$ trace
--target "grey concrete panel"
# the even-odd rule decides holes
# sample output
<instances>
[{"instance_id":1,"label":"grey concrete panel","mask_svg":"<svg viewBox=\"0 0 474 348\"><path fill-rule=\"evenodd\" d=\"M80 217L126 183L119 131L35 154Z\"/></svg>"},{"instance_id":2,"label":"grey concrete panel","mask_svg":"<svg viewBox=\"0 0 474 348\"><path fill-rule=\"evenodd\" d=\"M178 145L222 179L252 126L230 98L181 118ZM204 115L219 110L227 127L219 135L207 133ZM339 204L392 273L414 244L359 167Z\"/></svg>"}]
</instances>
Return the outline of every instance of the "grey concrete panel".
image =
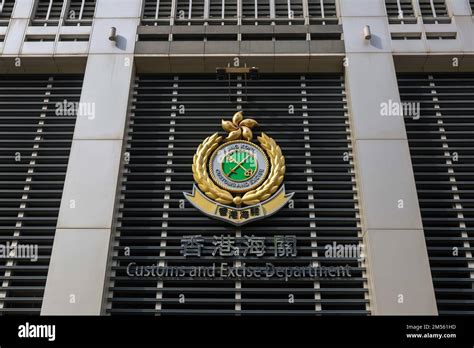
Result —
<instances>
[{"instance_id":1,"label":"grey concrete panel","mask_svg":"<svg viewBox=\"0 0 474 348\"><path fill-rule=\"evenodd\" d=\"M11 19L3 47L3 55L13 55L17 56L20 54L21 46L22 46L25 34L29 21L28 19Z\"/></svg>"},{"instance_id":2,"label":"grey concrete panel","mask_svg":"<svg viewBox=\"0 0 474 348\"><path fill-rule=\"evenodd\" d=\"M204 55L204 42L202 41L172 41L170 44L170 54L185 54L189 55L200 56Z\"/></svg>"},{"instance_id":3,"label":"grey concrete panel","mask_svg":"<svg viewBox=\"0 0 474 348\"><path fill-rule=\"evenodd\" d=\"M176 73L192 73L197 71L201 72L205 70L204 60L204 56L202 55L198 57L196 56L176 56L170 59L170 68L171 72Z\"/></svg>"},{"instance_id":4,"label":"grey concrete panel","mask_svg":"<svg viewBox=\"0 0 474 348\"><path fill-rule=\"evenodd\" d=\"M138 41L136 44L135 50L135 54L150 54L165 55L169 55L170 51L170 42L168 41Z\"/></svg>"},{"instance_id":5,"label":"grey concrete panel","mask_svg":"<svg viewBox=\"0 0 474 348\"><path fill-rule=\"evenodd\" d=\"M144 57L137 56L135 57L136 65L136 73L170 73L171 69L169 56L160 56L152 57L148 56Z\"/></svg>"},{"instance_id":6,"label":"grey concrete panel","mask_svg":"<svg viewBox=\"0 0 474 348\"><path fill-rule=\"evenodd\" d=\"M41 315L100 315L104 292L104 286L110 241L111 229L57 229L54 242L43 301Z\"/></svg>"},{"instance_id":7,"label":"grey concrete panel","mask_svg":"<svg viewBox=\"0 0 474 348\"><path fill-rule=\"evenodd\" d=\"M363 17L382 16L386 16L386 12L385 7L384 0L339 0L340 12L341 16L354 17Z\"/></svg>"},{"instance_id":8,"label":"grey concrete panel","mask_svg":"<svg viewBox=\"0 0 474 348\"><path fill-rule=\"evenodd\" d=\"M137 30L138 35L145 34L149 34L147 35L154 34L170 34L171 32L171 26L165 25L161 26L139 26Z\"/></svg>"},{"instance_id":9,"label":"grey concrete panel","mask_svg":"<svg viewBox=\"0 0 474 348\"><path fill-rule=\"evenodd\" d=\"M393 58L394 58L395 68L397 72L421 72L423 71L427 56L423 54L416 55L394 55Z\"/></svg>"},{"instance_id":10,"label":"grey concrete panel","mask_svg":"<svg viewBox=\"0 0 474 348\"><path fill-rule=\"evenodd\" d=\"M452 16L471 16L471 11L468 0L446 0L447 7L448 9L448 13Z\"/></svg>"},{"instance_id":11,"label":"grey concrete panel","mask_svg":"<svg viewBox=\"0 0 474 348\"><path fill-rule=\"evenodd\" d=\"M311 33L322 33L320 34L327 33L341 33L343 32L342 27L342 25L310 25L308 31Z\"/></svg>"},{"instance_id":12,"label":"grey concrete panel","mask_svg":"<svg viewBox=\"0 0 474 348\"><path fill-rule=\"evenodd\" d=\"M473 54L474 52L474 18L470 16L464 16L462 17L455 17L454 21L455 21L457 29L459 40L461 40L462 50L463 52Z\"/></svg>"},{"instance_id":13,"label":"grey concrete panel","mask_svg":"<svg viewBox=\"0 0 474 348\"><path fill-rule=\"evenodd\" d=\"M393 40L391 44L392 46L392 51L395 53L407 53L411 54L415 53L420 54L424 54L428 49L428 47L426 43L426 40L420 38L420 40Z\"/></svg>"},{"instance_id":14,"label":"grey concrete panel","mask_svg":"<svg viewBox=\"0 0 474 348\"><path fill-rule=\"evenodd\" d=\"M205 30L206 34L237 34L239 31L239 27L235 25L216 26L212 25L207 25L209 26L205 26Z\"/></svg>"},{"instance_id":15,"label":"grey concrete panel","mask_svg":"<svg viewBox=\"0 0 474 348\"><path fill-rule=\"evenodd\" d=\"M122 140L74 140L72 145L57 225L58 229L67 228L102 228L111 229L112 223L122 146Z\"/></svg>"},{"instance_id":16,"label":"grey concrete panel","mask_svg":"<svg viewBox=\"0 0 474 348\"><path fill-rule=\"evenodd\" d=\"M74 139L82 140L87 139L112 139L119 140L123 139L125 127L125 123L129 101L130 85L132 77L133 67L133 55L91 55L88 59L81 98L80 100L86 108L84 114L78 114L74 135Z\"/></svg>"},{"instance_id":17,"label":"grey concrete panel","mask_svg":"<svg viewBox=\"0 0 474 348\"><path fill-rule=\"evenodd\" d=\"M357 163L357 173L362 207L364 225L366 229L422 229L422 223L408 145L406 140L357 140L355 144Z\"/></svg>"},{"instance_id":18,"label":"grey concrete panel","mask_svg":"<svg viewBox=\"0 0 474 348\"><path fill-rule=\"evenodd\" d=\"M55 49L56 45L56 42L52 41L53 42L24 42L20 52L21 52L22 55L46 55L50 56L54 54Z\"/></svg>"},{"instance_id":19,"label":"grey concrete panel","mask_svg":"<svg viewBox=\"0 0 474 348\"><path fill-rule=\"evenodd\" d=\"M205 27L203 26L194 25L192 26L172 26L171 30L173 34L200 34L204 35L205 31Z\"/></svg>"},{"instance_id":20,"label":"grey concrete panel","mask_svg":"<svg viewBox=\"0 0 474 348\"><path fill-rule=\"evenodd\" d=\"M268 41L241 41L240 44L240 54L272 54L272 56L275 52L275 47L274 42Z\"/></svg>"},{"instance_id":21,"label":"grey concrete panel","mask_svg":"<svg viewBox=\"0 0 474 348\"><path fill-rule=\"evenodd\" d=\"M240 32L243 34L273 34L274 30L274 26L264 25L253 26L249 25L242 25L240 28Z\"/></svg>"},{"instance_id":22,"label":"grey concrete panel","mask_svg":"<svg viewBox=\"0 0 474 348\"><path fill-rule=\"evenodd\" d=\"M308 68L309 72L343 72L343 63L344 55L340 55L335 57L322 55L311 55Z\"/></svg>"},{"instance_id":23,"label":"grey concrete panel","mask_svg":"<svg viewBox=\"0 0 474 348\"><path fill-rule=\"evenodd\" d=\"M344 42L341 40L313 40L311 41L310 42L310 53L313 54L326 54L330 53L334 54L343 53L345 52Z\"/></svg>"},{"instance_id":24,"label":"grey concrete panel","mask_svg":"<svg viewBox=\"0 0 474 348\"><path fill-rule=\"evenodd\" d=\"M282 40L278 40L276 41L275 42L275 54L304 54L308 55L310 50L309 41L296 41Z\"/></svg>"},{"instance_id":25,"label":"grey concrete panel","mask_svg":"<svg viewBox=\"0 0 474 348\"><path fill-rule=\"evenodd\" d=\"M137 18L141 16L142 0L98 0L96 9L95 18L130 18L135 17Z\"/></svg>"},{"instance_id":26,"label":"grey concrete panel","mask_svg":"<svg viewBox=\"0 0 474 348\"><path fill-rule=\"evenodd\" d=\"M139 19L119 18L121 19L95 19L91 38L90 53L93 54L120 54L133 53L135 45L137 26L139 22ZM109 40L110 27L116 27L117 38L116 42Z\"/></svg>"},{"instance_id":27,"label":"grey concrete panel","mask_svg":"<svg viewBox=\"0 0 474 348\"><path fill-rule=\"evenodd\" d=\"M35 0L16 0L15 3L12 14L11 18L20 19L29 19L32 13L34 6Z\"/></svg>"},{"instance_id":28,"label":"grey concrete panel","mask_svg":"<svg viewBox=\"0 0 474 348\"><path fill-rule=\"evenodd\" d=\"M392 105L400 104L400 100L397 81L392 56L391 54L367 54L347 53L346 83L349 99L349 107L351 118L351 123L354 139L406 139L406 134L403 117L399 116L383 115L383 106L392 110Z\"/></svg>"},{"instance_id":29,"label":"grey concrete panel","mask_svg":"<svg viewBox=\"0 0 474 348\"><path fill-rule=\"evenodd\" d=\"M369 275L371 286L370 290L372 313L376 315L437 315L437 308L424 236L422 229L408 230L369 230L364 234L364 242L366 250Z\"/></svg>"},{"instance_id":30,"label":"grey concrete panel","mask_svg":"<svg viewBox=\"0 0 474 348\"><path fill-rule=\"evenodd\" d=\"M387 19L382 17L343 17L342 21L344 33L344 39L346 47L346 52L372 52L374 53L391 52L391 44L390 34L388 30ZM369 41L365 39L363 33L364 28L366 25L370 26L372 37Z\"/></svg>"},{"instance_id":31,"label":"grey concrete panel","mask_svg":"<svg viewBox=\"0 0 474 348\"><path fill-rule=\"evenodd\" d=\"M276 57L272 55L264 56L242 56L241 54L240 58L240 62L241 66L258 67L260 72L264 73L273 72L275 71L275 59Z\"/></svg>"},{"instance_id":32,"label":"grey concrete panel","mask_svg":"<svg viewBox=\"0 0 474 348\"><path fill-rule=\"evenodd\" d=\"M275 57L275 71L283 72L287 72L302 73L307 72L309 68L309 59L310 61L309 55L304 55L300 56L279 56Z\"/></svg>"},{"instance_id":33,"label":"grey concrete panel","mask_svg":"<svg viewBox=\"0 0 474 348\"><path fill-rule=\"evenodd\" d=\"M234 55L238 55L239 53L239 43L236 41L207 41L209 42L205 42L205 46L204 51L205 54L219 54Z\"/></svg>"},{"instance_id":34,"label":"grey concrete panel","mask_svg":"<svg viewBox=\"0 0 474 348\"><path fill-rule=\"evenodd\" d=\"M304 34L308 33L309 27L304 25L278 25L274 27L274 33L277 34Z\"/></svg>"}]
</instances>

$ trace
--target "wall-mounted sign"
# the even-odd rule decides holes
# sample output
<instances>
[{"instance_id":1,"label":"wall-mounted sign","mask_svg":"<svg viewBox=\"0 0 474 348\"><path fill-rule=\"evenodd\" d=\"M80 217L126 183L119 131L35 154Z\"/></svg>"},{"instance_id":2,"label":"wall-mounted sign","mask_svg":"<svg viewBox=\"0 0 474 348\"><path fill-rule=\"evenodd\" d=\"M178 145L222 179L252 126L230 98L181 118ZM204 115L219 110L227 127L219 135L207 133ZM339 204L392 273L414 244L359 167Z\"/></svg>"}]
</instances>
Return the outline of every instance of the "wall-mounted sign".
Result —
<instances>
[{"instance_id":1,"label":"wall-mounted sign","mask_svg":"<svg viewBox=\"0 0 474 348\"><path fill-rule=\"evenodd\" d=\"M258 137L259 144L252 142L253 135L252 128L259 125L254 119L244 119L242 112L237 112L230 121L222 121L222 128L229 133L225 139L217 133L206 138L199 146L194 156L192 168L195 182L192 193L183 193L188 201L206 215L239 226L258 219L272 215L282 208L292 197L293 193L286 194L283 183L285 171L285 160L281 150L275 140L263 133Z\"/></svg>"}]
</instances>

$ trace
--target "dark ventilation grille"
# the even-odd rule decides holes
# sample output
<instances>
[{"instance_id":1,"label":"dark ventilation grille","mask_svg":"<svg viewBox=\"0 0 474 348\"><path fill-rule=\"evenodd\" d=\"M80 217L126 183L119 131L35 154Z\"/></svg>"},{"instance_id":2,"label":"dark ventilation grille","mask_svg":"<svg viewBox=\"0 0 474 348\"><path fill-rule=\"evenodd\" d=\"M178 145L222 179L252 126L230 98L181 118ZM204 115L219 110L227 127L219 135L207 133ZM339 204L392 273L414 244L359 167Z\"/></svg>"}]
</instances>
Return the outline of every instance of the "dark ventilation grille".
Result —
<instances>
[{"instance_id":1,"label":"dark ventilation grille","mask_svg":"<svg viewBox=\"0 0 474 348\"><path fill-rule=\"evenodd\" d=\"M39 314L46 280L66 171L75 122L75 115L56 115L56 103L65 101L72 102L79 101L82 82L82 76L10 76L2 75L0 79L0 244L14 246L38 245L39 259L35 262L14 257L0 258L0 313Z\"/></svg>"},{"instance_id":2,"label":"dark ventilation grille","mask_svg":"<svg viewBox=\"0 0 474 348\"><path fill-rule=\"evenodd\" d=\"M302 0L290 0L292 1L284 0L274 0L275 4L275 15L277 19L281 19L286 18L286 21L295 24L304 24L303 4Z\"/></svg>"},{"instance_id":3,"label":"dark ventilation grille","mask_svg":"<svg viewBox=\"0 0 474 348\"><path fill-rule=\"evenodd\" d=\"M237 0L224 0L226 1L218 0L209 0L209 18L214 19L226 19L224 18L231 19L237 17Z\"/></svg>"},{"instance_id":4,"label":"dark ventilation grille","mask_svg":"<svg viewBox=\"0 0 474 348\"><path fill-rule=\"evenodd\" d=\"M156 25L160 23L160 22L169 23L171 17L172 5L172 0L144 0L144 8L142 18L142 24L147 25Z\"/></svg>"},{"instance_id":5,"label":"dark ventilation grille","mask_svg":"<svg viewBox=\"0 0 474 348\"><path fill-rule=\"evenodd\" d=\"M312 1L310 0L308 2L309 19L311 24L337 24L338 22L335 0Z\"/></svg>"},{"instance_id":6,"label":"dark ventilation grille","mask_svg":"<svg viewBox=\"0 0 474 348\"><path fill-rule=\"evenodd\" d=\"M400 75L398 80L402 101L421 104L421 116L418 120L406 118L406 125L422 216L439 314L474 314L474 192L474 74L436 74L432 75Z\"/></svg>"},{"instance_id":7,"label":"dark ventilation grille","mask_svg":"<svg viewBox=\"0 0 474 348\"><path fill-rule=\"evenodd\" d=\"M7 26L9 23L13 10L14 4L15 4L15 0L4 0L2 1L0 0L0 26Z\"/></svg>"},{"instance_id":8,"label":"dark ventilation grille","mask_svg":"<svg viewBox=\"0 0 474 348\"><path fill-rule=\"evenodd\" d=\"M252 18L258 19L259 18L270 18L270 0L242 0L242 17L247 19Z\"/></svg>"},{"instance_id":9,"label":"dark ventilation grille","mask_svg":"<svg viewBox=\"0 0 474 348\"><path fill-rule=\"evenodd\" d=\"M434 24L432 23L439 24L450 23L451 21L448 14L445 0L419 0L420 9L422 14L423 22L427 24Z\"/></svg>"},{"instance_id":10,"label":"dark ventilation grille","mask_svg":"<svg viewBox=\"0 0 474 348\"><path fill-rule=\"evenodd\" d=\"M248 81L247 94L242 79L236 78L229 82L216 80L214 75L142 75L136 78L131 121L128 132L126 152L131 156L125 165L115 240L107 312L111 314L275 314L302 315L329 314L369 314L364 265L355 258L325 258L325 245L335 242L343 244L359 245L361 238L357 194L343 76L326 74L305 76L261 75L259 80ZM271 217L236 229L227 224L208 218L186 203L183 209L183 192L190 192L193 186L192 159L198 145L213 132L223 132L220 126L221 119L231 117L236 110L236 104L241 104L246 116L255 118L262 126L254 132L264 131L278 142L286 157L287 171L285 181L287 191L295 192L293 208L287 207ZM128 263L169 265L209 265L223 261L234 265L243 261L249 266L272 262L279 266L314 265L349 265L353 267L352 277L342 279L298 280L283 281L269 280L171 280L159 281L155 278L131 278L125 273ZM240 258L211 258L212 247L205 249L203 258L183 258L180 246L182 237L197 234L211 242L216 235L259 236L271 241L274 235L297 235L298 254L296 258L278 259L271 256ZM289 294L295 295L295 304L288 304ZM185 295L185 304L179 304L179 294Z\"/></svg>"},{"instance_id":11,"label":"dark ventilation grille","mask_svg":"<svg viewBox=\"0 0 474 348\"><path fill-rule=\"evenodd\" d=\"M60 20L61 15L63 6L63 0L37 0L35 14L33 18L33 25L58 25Z\"/></svg>"},{"instance_id":12,"label":"dark ventilation grille","mask_svg":"<svg viewBox=\"0 0 474 348\"><path fill-rule=\"evenodd\" d=\"M71 0L67 11L65 15L66 19L65 23L68 25L91 25L94 16L96 4L96 0Z\"/></svg>"},{"instance_id":13,"label":"dark ventilation grille","mask_svg":"<svg viewBox=\"0 0 474 348\"><path fill-rule=\"evenodd\" d=\"M386 9L388 18L390 24L413 24L417 22L414 12L413 4L413 0L385 0Z\"/></svg>"},{"instance_id":14,"label":"dark ventilation grille","mask_svg":"<svg viewBox=\"0 0 474 348\"><path fill-rule=\"evenodd\" d=\"M78 26L83 25L91 25L95 11L96 4L96 0L71 0L67 1L61 0L37 0L35 14L33 18L33 25L59 25L62 14L64 17L64 23L71 26L76 25ZM67 7L64 14L62 13L64 5L67 3Z\"/></svg>"},{"instance_id":15,"label":"dark ventilation grille","mask_svg":"<svg viewBox=\"0 0 474 348\"><path fill-rule=\"evenodd\" d=\"M184 24L186 25L191 24L203 24L205 0L191 0L193 1L185 0L177 0L177 5L175 19L176 17L175 24Z\"/></svg>"},{"instance_id":16,"label":"dark ventilation grille","mask_svg":"<svg viewBox=\"0 0 474 348\"><path fill-rule=\"evenodd\" d=\"M474 0L469 0L470 5L471 9L471 14L474 14Z\"/></svg>"}]
</instances>

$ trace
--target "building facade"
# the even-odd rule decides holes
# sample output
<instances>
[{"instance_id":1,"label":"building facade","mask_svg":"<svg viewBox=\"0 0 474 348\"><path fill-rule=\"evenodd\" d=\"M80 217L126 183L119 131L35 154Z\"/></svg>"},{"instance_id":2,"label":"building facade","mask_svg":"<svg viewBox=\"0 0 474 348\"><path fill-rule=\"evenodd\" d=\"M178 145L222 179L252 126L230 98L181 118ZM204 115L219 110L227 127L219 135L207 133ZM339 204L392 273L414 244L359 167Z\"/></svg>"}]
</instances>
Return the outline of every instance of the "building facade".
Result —
<instances>
[{"instance_id":1,"label":"building facade","mask_svg":"<svg viewBox=\"0 0 474 348\"><path fill-rule=\"evenodd\" d=\"M0 244L39 246L37 261L5 255L1 264L0 312L4 314L68 315L167 314L401 315L474 314L474 141L474 1L464 0L1 0L0 67ZM294 194L289 204L275 215L238 228L207 217L186 201L182 193L193 190L192 158L199 144L213 132L222 132L220 122L239 111L259 122L261 130L277 140L286 158L285 188ZM135 277L128 274L129 264L166 267L197 265L263 266L270 262L277 266L351 266L351 277L303 279L236 279ZM249 235L270 243L277 237L293 236L297 243L294 254L278 259L269 246L269 255L214 254L215 239L229 237L245 241ZM197 259L182 253L183 240L197 235L210 244ZM354 245L362 254L328 255L329 248Z\"/></svg>"}]
</instances>

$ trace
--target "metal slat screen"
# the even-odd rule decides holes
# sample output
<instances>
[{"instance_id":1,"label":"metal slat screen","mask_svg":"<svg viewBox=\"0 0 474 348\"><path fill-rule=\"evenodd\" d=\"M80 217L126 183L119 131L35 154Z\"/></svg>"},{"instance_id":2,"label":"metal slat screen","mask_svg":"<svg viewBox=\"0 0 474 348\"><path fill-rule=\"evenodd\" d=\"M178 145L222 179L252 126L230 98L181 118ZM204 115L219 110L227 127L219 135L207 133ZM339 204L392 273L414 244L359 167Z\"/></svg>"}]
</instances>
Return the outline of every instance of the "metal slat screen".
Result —
<instances>
[{"instance_id":1,"label":"metal slat screen","mask_svg":"<svg viewBox=\"0 0 474 348\"><path fill-rule=\"evenodd\" d=\"M417 22L415 15L414 16L413 0L385 0L386 9L388 18L390 24L412 24Z\"/></svg>"},{"instance_id":2,"label":"metal slat screen","mask_svg":"<svg viewBox=\"0 0 474 348\"><path fill-rule=\"evenodd\" d=\"M37 0L34 14L32 24L36 26L40 25L49 26L55 26L59 25L62 14L64 17L64 24L69 26L74 25L80 26L81 25L91 25L95 10L96 4L96 0ZM64 10L64 14L63 13L63 6L67 6Z\"/></svg>"},{"instance_id":3,"label":"metal slat screen","mask_svg":"<svg viewBox=\"0 0 474 348\"><path fill-rule=\"evenodd\" d=\"M449 17L445 0L419 0L419 4L424 24L438 24L449 23L452 21Z\"/></svg>"},{"instance_id":4,"label":"metal slat screen","mask_svg":"<svg viewBox=\"0 0 474 348\"><path fill-rule=\"evenodd\" d=\"M7 26L9 23L13 10L14 4L15 4L15 0L0 0L0 26Z\"/></svg>"},{"instance_id":5,"label":"metal slat screen","mask_svg":"<svg viewBox=\"0 0 474 348\"><path fill-rule=\"evenodd\" d=\"M39 314L46 280L68 160L75 123L75 115L57 115L57 103L70 102L78 102L82 84L82 76L67 76L63 75L47 76L42 75L18 76L1 75L0 80L0 244L5 247L8 243L12 246L38 246L38 261L16 257L10 254L5 258L0 258L0 313Z\"/></svg>"},{"instance_id":6,"label":"metal slat screen","mask_svg":"<svg viewBox=\"0 0 474 348\"><path fill-rule=\"evenodd\" d=\"M356 257L340 258L326 257L324 246L334 242L346 245L360 245L361 237L357 193L343 79L342 75L323 75L261 75L259 79L246 81L239 76L227 81L216 80L216 75L141 75L136 78L133 105L125 155L130 158L125 163L115 239L107 310L109 314L290 314L296 315L337 314L369 314L364 263ZM287 169L285 185L288 192L295 192L292 207L286 207L271 217L237 228L207 217L184 201L183 192L190 192L193 186L192 159L198 145L213 132L222 132L220 121L233 115L239 105L248 117L254 117L261 125L261 129L278 142L286 156ZM298 280L217 280L213 279L191 280L160 280L156 278L131 278L125 272L130 261L141 265L155 263L162 265L208 265L227 261L231 265L264 265L267 261L279 265L352 265L352 277L338 279ZM256 257L212 257L208 248L200 259L186 258L181 254L180 241L184 236L200 234L210 243L214 235L259 236L271 240L274 235L296 235L298 256L286 259L276 259L272 256ZM185 304L179 301L181 294L186 297ZM291 294L296 301L290 304L288 300Z\"/></svg>"},{"instance_id":7,"label":"metal slat screen","mask_svg":"<svg viewBox=\"0 0 474 348\"><path fill-rule=\"evenodd\" d=\"M399 75L398 81L402 100L407 103L420 103L420 118L406 118L406 126L425 234L439 314L474 314L474 261L473 257L474 227L474 74L424 74L422 75Z\"/></svg>"}]
</instances>

